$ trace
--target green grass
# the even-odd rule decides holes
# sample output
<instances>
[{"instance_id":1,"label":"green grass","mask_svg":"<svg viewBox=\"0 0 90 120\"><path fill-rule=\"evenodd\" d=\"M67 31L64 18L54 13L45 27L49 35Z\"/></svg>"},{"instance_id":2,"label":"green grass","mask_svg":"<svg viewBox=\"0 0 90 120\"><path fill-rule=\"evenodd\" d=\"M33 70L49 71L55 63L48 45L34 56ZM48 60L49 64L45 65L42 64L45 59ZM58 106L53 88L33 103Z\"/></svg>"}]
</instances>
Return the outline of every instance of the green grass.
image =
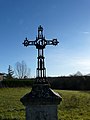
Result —
<instances>
[{"instance_id":1,"label":"green grass","mask_svg":"<svg viewBox=\"0 0 90 120\"><path fill-rule=\"evenodd\" d=\"M90 120L90 91L70 91L58 90L54 90L59 93L62 97L63 98L61 103L58 107L58 119L61 120ZM31 89L29 88L0 88L0 120L25 120L25 108L20 101L20 98L27 93L30 92Z\"/></svg>"}]
</instances>

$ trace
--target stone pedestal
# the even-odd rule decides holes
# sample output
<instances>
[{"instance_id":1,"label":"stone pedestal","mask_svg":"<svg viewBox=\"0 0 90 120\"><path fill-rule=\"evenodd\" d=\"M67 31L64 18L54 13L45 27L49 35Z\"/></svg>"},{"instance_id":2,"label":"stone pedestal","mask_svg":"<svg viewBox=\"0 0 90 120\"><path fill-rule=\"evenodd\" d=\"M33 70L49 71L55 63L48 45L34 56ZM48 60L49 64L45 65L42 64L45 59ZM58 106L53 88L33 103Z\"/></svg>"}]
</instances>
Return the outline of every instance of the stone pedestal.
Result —
<instances>
[{"instance_id":1,"label":"stone pedestal","mask_svg":"<svg viewBox=\"0 0 90 120\"><path fill-rule=\"evenodd\" d=\"M48 84L34 84L34 86L32 88L31 92L22 97L20 100L26 108L26 120L58 120L57 113L57 105L61 103L60 102L62 99L60 95L52 90L51 87L50 89Z\"/></svg>"},{"instance_id":2,"label":"stone pedestal","mask_svg":"<svg viewBox=\"0 0 90 120\"><path fill-rule=\"evenodd\" d=\"M29 105L31 106L26 106L26 120L57 120L57 106L55 105Z\"/></svg>"}]
</instances>

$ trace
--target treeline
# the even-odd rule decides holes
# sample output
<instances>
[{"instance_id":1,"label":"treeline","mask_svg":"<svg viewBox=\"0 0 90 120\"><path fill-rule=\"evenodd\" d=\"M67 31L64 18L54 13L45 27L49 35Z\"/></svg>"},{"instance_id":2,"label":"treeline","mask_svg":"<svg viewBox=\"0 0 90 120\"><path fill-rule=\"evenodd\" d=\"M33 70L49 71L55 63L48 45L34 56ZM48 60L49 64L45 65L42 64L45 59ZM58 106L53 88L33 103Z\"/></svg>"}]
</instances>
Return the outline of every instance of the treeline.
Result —
<instances>
[{"instance_id":1,"label":"treeline","mask_svg":"<svg viewBox=\"0 0 90 120\"><path fill-rule=\"evenodd\" d=\"M90 76L67 76L69 77L63 76L65 77L49 77L47 78L50 84L52 89L56 89L67 90L90 90ZM4 80L0 82L0 87L31 87L34 83L35 79L11 79L13 80L9 79L11 80Z\"/></svg>"}]
</instances>

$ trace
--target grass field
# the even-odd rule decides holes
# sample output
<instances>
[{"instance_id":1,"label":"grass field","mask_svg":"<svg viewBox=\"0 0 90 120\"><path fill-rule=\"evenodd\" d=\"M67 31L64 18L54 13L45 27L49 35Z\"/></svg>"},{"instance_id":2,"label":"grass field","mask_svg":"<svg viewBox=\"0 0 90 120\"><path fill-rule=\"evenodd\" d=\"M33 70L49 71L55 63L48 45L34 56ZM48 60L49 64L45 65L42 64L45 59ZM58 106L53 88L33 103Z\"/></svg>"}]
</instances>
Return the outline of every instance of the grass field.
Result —
<instances>
[{"instance_id":1,"label":"grass field","mask_svg":"<svg viewBox=\"0 0 90 120\"><path fill-rule=\"evenodd\" d=\"M58 119L61 120L90 120L90 91L70 91L58 90L54 90L57 92L61 95L63 99L61 103L58 107ZM25 109L21 102L20 103L20 98L27 93L30 92L31 89L29 88L0 88L0 120L25 120Z\"/></svg>"}]
</instances>

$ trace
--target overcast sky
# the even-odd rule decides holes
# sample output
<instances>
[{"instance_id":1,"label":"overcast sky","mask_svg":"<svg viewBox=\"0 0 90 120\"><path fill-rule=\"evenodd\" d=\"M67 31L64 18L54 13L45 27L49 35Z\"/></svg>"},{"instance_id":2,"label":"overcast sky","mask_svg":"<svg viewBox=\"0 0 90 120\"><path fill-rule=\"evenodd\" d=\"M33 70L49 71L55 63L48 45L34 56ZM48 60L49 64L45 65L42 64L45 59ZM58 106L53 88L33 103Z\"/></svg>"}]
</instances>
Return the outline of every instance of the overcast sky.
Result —
<instances>
[{"instance_id":1,"label":"overcast sky","mask_svg":"<svg viewBox=\"0 0 90 120\"><path fill-rule=\"evenodd\" d=\"M41 25L44 29L44 34L46 38L46 39L50 39L57 38L59 42L58 46L47 46L45 50L45 56L47 72L47 76L57 76L73 74L77 72L77 71L81 71L81 73L86 74L90 73L90 0L0 0L0 72L7 72L8 66L10 65L14 68L17 61L21 62L23 60L25 61L27 65L31 70L31 76L35 76L36 69L37 65L37 51L35 47L34 46L24 47L22 43L26 37L30 40L35 40L37 33L38 26Z\"/></svg>"}]
</instances>

